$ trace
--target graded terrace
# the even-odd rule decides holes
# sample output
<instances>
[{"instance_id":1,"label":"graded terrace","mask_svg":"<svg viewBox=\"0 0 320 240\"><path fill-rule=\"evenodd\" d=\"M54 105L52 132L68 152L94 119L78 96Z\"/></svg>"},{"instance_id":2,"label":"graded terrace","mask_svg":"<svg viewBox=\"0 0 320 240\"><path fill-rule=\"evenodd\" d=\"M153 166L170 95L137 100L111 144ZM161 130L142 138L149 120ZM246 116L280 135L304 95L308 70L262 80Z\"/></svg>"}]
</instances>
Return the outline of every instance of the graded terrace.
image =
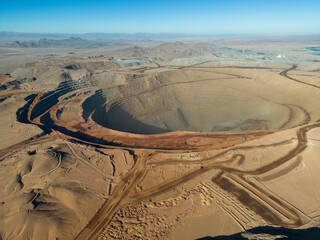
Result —
<instances>
[{"instance_id":1,"label":"graded terrace","mask_svg":"<svg viewBox=\"0 0 320 240\"><path fill-rule=\"evenodd\" d=\"M1 179L0 239L195 239L204 237L236 234L243 231L252 239L269 227L280 234L304 234L305 228L312 232L320 223L319 149L320 145L320 84L319 57L310 53L315 42L309 40L299 43L290 40L276 42L261 40L253 44L248 40L192 42L153 42L132 40L103 48L93 45L91 49L63 46L53 50L57 56L52 56L52 49L32 46L26 43L1 49L11 61L25 59L25 64L0 75L0 134ZM9 69L7 61L0 69ZM16 53L22 47L27 50Z\"/></svg>"}]
</instances>

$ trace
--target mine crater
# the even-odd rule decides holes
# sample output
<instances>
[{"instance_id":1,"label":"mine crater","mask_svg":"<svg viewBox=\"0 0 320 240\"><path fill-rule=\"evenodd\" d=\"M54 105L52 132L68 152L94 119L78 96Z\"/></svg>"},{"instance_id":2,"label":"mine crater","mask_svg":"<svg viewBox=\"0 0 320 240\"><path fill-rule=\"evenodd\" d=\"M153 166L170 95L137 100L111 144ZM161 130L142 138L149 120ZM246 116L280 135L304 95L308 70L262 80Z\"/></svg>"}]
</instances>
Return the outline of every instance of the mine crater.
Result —
<instances>
[{"instance_id":1,"label":"mine crater","mask_svg":"<svg viewBox=\"0 0 320 240\"><path fill-rule=\"evenodd\" d=\"M304 111L283 103L278 99L269 95L267 86L263 86L249 78L239 78L239 76L226 76L209 72L179 70L168 73L160 73L153 78L143 78L138 82L115 88L110 88L98 91L83 103L83 115L91 116L92 120L103 127L123 132L138 134L158 134L178 131L205 132L214 132L229 131L242 132L274 130L299 124L292 122L293 114L295 119L303 119ZM113 95L122 97L112 99ZM262 87L266 88L265 92Z\"/></svg>"}]
</instances>

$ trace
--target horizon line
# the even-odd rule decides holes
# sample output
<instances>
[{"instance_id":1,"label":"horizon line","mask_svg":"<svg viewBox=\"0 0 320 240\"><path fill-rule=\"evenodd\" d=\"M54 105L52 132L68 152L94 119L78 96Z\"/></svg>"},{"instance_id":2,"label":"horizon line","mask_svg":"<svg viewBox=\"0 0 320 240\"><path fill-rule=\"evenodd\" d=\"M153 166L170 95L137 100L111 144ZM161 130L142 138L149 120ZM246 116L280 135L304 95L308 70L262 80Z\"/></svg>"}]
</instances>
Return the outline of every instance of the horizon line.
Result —
<instances>
[{"instance_id":1,"label":"horizon line","mask_svg":"<svg viewBox=\"0 0 320 240\"><path fill-rule=\"evenodd\" d=\"M262 36L271 36L275 37L280 36L278 37L291 36L307 36L320 35L320 32L316 33L292 33L288 34L268 33L216 33L190 33L168 32L136 32L132 33L124 32L92 32L78 33L64 32L66 33L60 32L24 32L14 31L0 30L0 33L5 33L26 34L45 34L52 35L50 34L65 35L77 35L98 34L113 34L134 35L144 34L157 35L165 34L172 35L176 35L197 36L255 36L253 37Z\"/></svg>"}]
</instances>

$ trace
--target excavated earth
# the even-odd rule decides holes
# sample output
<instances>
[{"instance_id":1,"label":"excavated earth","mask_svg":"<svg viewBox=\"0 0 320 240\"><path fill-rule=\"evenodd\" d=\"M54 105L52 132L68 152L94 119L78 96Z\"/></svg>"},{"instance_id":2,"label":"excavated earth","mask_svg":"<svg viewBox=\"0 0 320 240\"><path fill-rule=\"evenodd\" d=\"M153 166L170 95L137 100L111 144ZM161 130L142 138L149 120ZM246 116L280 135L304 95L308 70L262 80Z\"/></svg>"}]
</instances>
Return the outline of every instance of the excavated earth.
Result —
<instances>
[{"instance_id":1,"label":"excavated earth","mask_svg":"<svg viewBox=\"0 0 320 240\"><path fill-rule=\"evenodd\" d=\"M229 74L222 70L218 73L208 68L199 70L189 69L168 71L157 74L142 74L138 76L128 76L129 84L97 92L83 103L84 115L91 114L91 119L99 125L115 130L139 134L155 134L178 131L208 132L231 131L245 132L263 130L273 130L293 127L310 121L310 115L305 108L304 104L298 100L303 97L300 91L293 92L283 85L269 86L268 82L257 82L243 73ZM313 118L319 117L319 113L313 112ZM273 77L271 73L269 77Z\"/></svg>"},{"instance_id":2,"label":"excavated earth","mask_svg":"<svg viewBox=\"0 0 320 240\"><path fill-rule=\"evenodd\" d=\"M320 119L320 111L314 104L314 99L319 99L318 90L306 85L301 84L297 87L295 81L282 81L283 77L279 73L264 69L255 69L254 75L250 69L211 68L207 65L200 68L189 67L168 69L157 72L135 71L127 72L109 76L108 84L93 82L77 83L76 87L67 82L61 83L57 89L40 97L31 112L30 118L65 133L70 130L74 136L85 140L92 138L101 143L107 142L119 146L137 146L150 148L177 149L192 149L203 148L213 144L218 148L223 145L230 146L237 142L271 133L277 130L297 127ZM306 98L303 88L308 89L308 98ZM63 100L63 94L68 95Z\"/></svg>"},{"instance_id":3,"label":"excavated earth","mask_svg":"<svg viewBox=\"0 0 320 240\"><path fill-rule=\"evenodd\" d=\"M320 107L320 73L314 65L308 67L282 63L265 66L254 65L249 61L247 65L228 65L216 64L214 55L212 61L202 61L189 65L174 65L164 60L154 61L149 58L138 59L140 65L122 66L116 59L55 58L27 64L6 75L1 76L0 106L2 127L0 128L1 185L0 235L2 239L194 239L209 236L230 235L260 226L268 226L301 229L319 227L320 221L319 149L320 145Z\"/></svg>"}]
</instances>

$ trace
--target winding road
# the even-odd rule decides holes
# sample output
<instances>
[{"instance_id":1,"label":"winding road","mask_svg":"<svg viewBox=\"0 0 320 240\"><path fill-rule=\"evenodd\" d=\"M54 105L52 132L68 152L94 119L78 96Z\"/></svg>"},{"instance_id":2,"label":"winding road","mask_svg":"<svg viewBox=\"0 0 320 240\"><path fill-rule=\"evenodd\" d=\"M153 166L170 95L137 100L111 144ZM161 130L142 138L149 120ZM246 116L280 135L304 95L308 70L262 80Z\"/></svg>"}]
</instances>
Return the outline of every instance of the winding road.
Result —
<instances>
[{"instance_id":1,"label":"winding road","mask_svg":"<svg viewBox=\"0 0 320 240\"><path fill-rule=\"evenodd\" d=\"M269 172L283 165L301 154L308 146L308 142L307 133L311 130L320 127L320 122L316 122L310 123L310 115L306 111L304 121L302 126L298 128L296 134L297 144L289 151L284 155L273 161L267 164L257 168L249 170L239 168L246 159L245 155L241 154L236 154L224 161L218 161L221 156L238 150L262 149L268 147L273 147L282 145L292 143L293 139L283 141L275 143L253 146L229 146L219 153L213 156L200 159L194 161L175 158L168 158L160 162L153 162L149 160L162 153L187 153L191 151L190 149L178 148L174 149L147 149L139 147L129 146L118 146L118 148L130 151L134 158L135 164L116 187L108 199L104 202L100 208L85 227L75 238L79 240L96 239L103 229L107 227L115 213L122 207L128 204L138 202L166 192L186 182L212 170L219 170L222 174L212 179L222 188L227 184L232 187L233 182L236 182L249 192L264 202L267 207L271 211L276 222L270 223L288 227L298 227L310 221L303 213L283 200L264 189L254 184L249 178L261 175ZM151 166L183 164L199 164L197 169L174 179L147 190L136 191L137 186L142 180ZM81 89L73 92L76 94L71 98L52 107L40 115L32 119L31 114L45 92L32 92L38 95L29 103L25 118L28 122L39 126L43 124L40 118L49 113L54 115L56 110L65 103L74 101L79 97L79 93L89 90L96 90L100 88L95 86L91 88ZM10 152L20 148L60 138L67 140L74 138L64 134L57 133L52 129L51 135L47 135L20 143L0 151L0 155L4 156ZM148 92L151 92L158 88L169 86L175 84L187 84L199 82L231 79L229 78L205 79L186 82L181 82L166 84L139 93L126 98L116 99L109 102L109 107L113 103L119 101ZM288 72L298 68L294 65L291 67L281 72L280 75L290 80L316 88L320 88L319 86L298 80L288 76ZM79 143L91 144L94 146L111 148L108 144L92 142L89 140L77 139ZM83 159L67 144L72 154L98 172L103 176L103 172L88 163ZM291 119L293 114L289 104L286 104L290 112L289 120L282 125L287 126ZM1 95L4 97L26 92L22 91L20 92L10 92ZM279 220L278 214L284 216L288 219L287 221ZM236 167L230 167L230 162L236 162ZM201 64L196 64L188 67L194 67ZM60 155L58 163L60 166L61 160ZM238 134L243 137L247 134ZM156 63L158 67L164 67ZM214 149L212 147L205 150ZM181 68L187 68L182 65Z\"/></svg>"}]
</instances>

